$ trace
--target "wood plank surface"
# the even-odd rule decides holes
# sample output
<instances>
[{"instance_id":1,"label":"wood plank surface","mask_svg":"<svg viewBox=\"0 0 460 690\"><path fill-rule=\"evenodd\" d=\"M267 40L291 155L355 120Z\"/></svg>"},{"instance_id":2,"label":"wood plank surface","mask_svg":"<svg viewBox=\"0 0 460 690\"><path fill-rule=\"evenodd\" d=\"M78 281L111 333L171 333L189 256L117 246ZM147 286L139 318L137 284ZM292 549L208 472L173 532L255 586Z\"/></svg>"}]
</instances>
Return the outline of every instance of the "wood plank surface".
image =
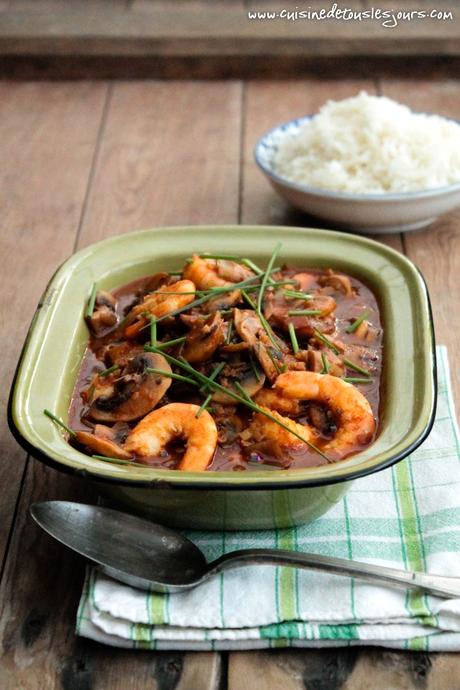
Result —
<instances>
[{"instance_id":1,"label":"wood plank surface","mask_svg":"<svg viewBox=\"0 0 460 690\"><path fill-rule=\"evenodd\" d=\"M173 81L146 83L120 83L115 85L99 157L95 164L94 180L83 225L81 243L86 244L106 236L157 225L231 223L237 221L238 205L242 85L236 82L205 83Z\"/></svg>"},{"instance_id":2,"label":"wood plank surface","mask_svg":"<svg viewBox=\"0 0 460 690\"><path fill-rule=\"evenodd\" d=\"M73 189L65 183L72 178L72 166L68 160L66 171L48 164L46 155L39 157L36 175L46 168L46 181L37 197L44 208L57 202L82 217L78 247L117 233L155 225L237 221L241 110L241 85L236 83L208 84L171 83L116 84L108 99L108 106L100 125L101 142L97 146L93 136L90 155L94 159L90 193L75 206ZM95 498L94 490L85 483L48 469L37 462L31 462L28 468L0 591L0 638L4 652L0 664L0 689L5 690L35 690L89 688L123 690L142 687L144 682L154 689L197 687L212 690L219 686L220 655L171 654L143 655L138 652L120 652L73 637L76 609L82 585L82 560L59 547L35 527L28 516L28 506L34 501L55 498L92 502ZM62 231L63 219L49 215L34 227L35 242L55 241L65 254L69 253L75 236L74 227L69 248L56 235ZM37 138L46 140L44 154L55 144L57 121L49 128L38 128ZM28 133L21 128L21 121L12 119L9 132L19 150L19 143ZM52 97L52 86L38 85L44 103ZM29 164L26 154L17 161L18 173ZM49 264L57 263L56 249L50 249ZM22 222L21 209L16 200L14 208ZM72 142L72 130L60 133ZM44 279L51 272L46 262ZM4 517L12 520L11 507ZM16 355L9 359L9 367L13 366ZM134 664L140 675L133 675Z\"/></svg>"},{"instance_id":3,"label":"wood plank surface","mask_svg":"<svg viewBox=\"0 0 460 690\"><path fill-rule=\"evenodd\" d=\"M273 690L279 688L285 690L444 690L460 690L460 654L436 654L397 652L374 648L347 648L343 649L303 650L273 650L266 652L241 652L231 654L229 661L228 690Z\"/></svg>"},{"instance_id":4,"label":"wood plank surface","mask_svg":"<svg viewBox=\"0 0 460 690\"><path fill-rule=\"evenodd\" d=\"M3 196L2 255L6 257L1 277L3 322L9 324L8 337L4 334L3 380L10 381L19 348L36 301L53 268L73 249L114 234L154 225L228 222L310 225L319 223L284 206L253 164L252 150L258 136L276 122L317 109L328 97L341 98L365 88L379 90L421 109L430 109L457 117L460 109L459 82L392 82L299 80L290 82L196 82L89 84L0 84L0 143L3 153L0 192ZM61 474L30 461L19 492L25 456L6 433L1 434L4 500L0 509L0 544L7 545L10 523L15 519L0 588L0 690L128 690L147 687L156 690L223 690L226 686L225 654L147 653L115 650L74 636L73 626L83 573L81 560L54 543L29 520L28 509L32 501L56 498L92 502L95 490L84 482ZM369 649L295 650L231 653L228 660L228 687L232 690L285 688L289 690L368 690L370 679L374 690L460 690L460 654L421 654ZM432 295L439 340L446 343L456 372L459 367L458 315L459 213L446 216L427 231L406 235L402 244L399 234L382 240L407 252L425 273ZM16 290L17 276L21 276L21 290Z\"/></svg>"},{"instance_id":5,"label":"wood plank surface","mask_svg":"<svg viewBox=\"0 0 460 690\"><path fill-rule=\"evenodd\" d=\"M378 21L290 21L280 17L272 20L250 19L243 3L183 3L178 6L170 3L166 12L164 3L134 6L128 10L117 3L114 7L102 0L92 0L92 3L64 3L59 11L51 12L39 3L28 13L12 5L2 18L0 29L0 53L6 55L50 55L185 56L266 55L275 56L315 54L333 56L356 55L460 55L460 23L456 21L403 21L391 35ZM442 9L442 0L438 0L438 7Z\"/></svg>"},{"instance_id":6,"label":"wood plank surface","mask_svg":"<svg viewBox=\"0 0 460 690\"><path fill-rule=\"evenodd\" d=\"M405 252L421 270L427 282L432 302L437 342L447 345L452 373L454 396L457 412L460 417L460 377L456 374L460 369L460 325L459 310L460 288L460 210L440 218L434 225L424 231L405 234ZM458 81L431 82L426 80L407 84L405 81L389 80L383 82L381 86L382 93L408 105L418 111L432 112L458 119L460 115L460 97Z\"/></svg>"},{"instance_id":7,"label":"wood plank surface","mask_svg":"<svg viewBox=\"0 0 460 690\"><path fill-rule=\"evenodd\" d=\"M3 384L0 394L0 408L6 411L6 403L16 363L32 316L48 280L58 265L72 253L88 182L107 89L103 84L56 85L45 88L37 84L4 84L0 85L0 146L2 153L0 168L0 202L2 209L2 219L0 288L1 292L0 317L8 327L8 337L3 339L0 375ZM2 414L0 421L0 481L3 488L0 506L0 562L2 562L24 468L25 456L6 428L6 415Z\"/></svg>"},{"instance_id":8,"label":"wood plank surface","mask_svg":"<svg viewBox=\"0 0 460 690\"><path fill-rule=\"evenodd\" d=\"M241 222L249 224L310 225L321 226L321 221L310 218L292 208L274 192L271 186L255 164L253 152L256 143L261 136L277 124L298 117L315 112L330 98L338 99L356 95L362 90L375 92L375 85L372 80L339 80L321 81L303 80L261 82L256 80L247 82L245 88L244 134L243 138L244 154L242 176L242 191Z\"/></svg>"},{"instance_id":9,"label":"wood plank surface","mask_svg":"<svg viewBox=\"0 0 460 690\"><path fill-rule=\"evenodd\" d=\"M289 650L261 652L236 652L229 655L228 690L248 690L254 687L264 690L281 687L285 690L329 690L368 690L371 677L373 690L408 690L423 687L427 690L460 690L460 683L451 679L459 677L460 655L411 653L364 648L341 650ZM460 97L457 80L434 85L430 82L385 82L381 85L370 81L300 81L247 82L245 93L243 181L242 186L241 223L248 223L325 227L324 223L292 209L277 196L254 164L253 155L254 144L263 133L279 122L316 111L327 100L345 98L365 89L370 93L380 91L420 109L433 110L453 117L460 108ZM458 313L459 285L458 281L460 253L457 243L460 236L456 225L459 219L458 212L444 217L434 226L424 232L406 235L402 239L401 234L373 237L400 251L407 246L408 252L425 273L432 295L436 318L444 325L438 342L448 343L454 371L458 371L458 332L460 325ZM447 229L449 242L439 236ZM446 300L444 294L448 291L451 297ZM426 260L421 267L424 250ZM458 389L459 377L454 377Z\"/></svg>"}]
</instances>

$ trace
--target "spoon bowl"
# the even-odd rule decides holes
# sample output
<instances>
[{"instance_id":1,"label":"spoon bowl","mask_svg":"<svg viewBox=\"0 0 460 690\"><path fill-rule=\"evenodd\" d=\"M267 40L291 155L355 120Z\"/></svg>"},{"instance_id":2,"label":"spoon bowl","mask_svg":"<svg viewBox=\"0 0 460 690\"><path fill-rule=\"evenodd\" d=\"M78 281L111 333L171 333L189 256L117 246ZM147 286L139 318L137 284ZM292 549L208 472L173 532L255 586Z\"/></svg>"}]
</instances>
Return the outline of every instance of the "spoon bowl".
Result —
<instances>
[{"instance_id":1,"label":"spoon bowl","mask_svg":"<svg viewBox=\"0 0 460 690\"><path fill-rule=\"evenodd\" d=\"M110 576L134 587L164 591L170 591L192 585L203 576L207 568L207 562L201 551L192 542L176 532L165 527L113 509L64 501L51 501L33 504L30 509L32 517L45 531L62 543L97 564Z\"/></svg>"},{"instance_id":2,"label":"spoon bowl","mask_svg":"<svg viewBox=\"0 0 460 690\"><path fill-rule=\"evenodd\" d=\"M33 518L43 529L60 542L97 564L101 570L111 577L136 588L171 593L183 591L195 587L221 571L249 565L269 565L295 567L318 570L334 574L355 577L365 581L393 587L414 588L445 598L460 598L460 578L442 576L402 570L321 555L274 549L249 549L229 552L208 564L201 550L184 536L170 529L143 519L108 508L63 501L50 501L32 505L30 510Z\"/></svg>"}]
</instances>

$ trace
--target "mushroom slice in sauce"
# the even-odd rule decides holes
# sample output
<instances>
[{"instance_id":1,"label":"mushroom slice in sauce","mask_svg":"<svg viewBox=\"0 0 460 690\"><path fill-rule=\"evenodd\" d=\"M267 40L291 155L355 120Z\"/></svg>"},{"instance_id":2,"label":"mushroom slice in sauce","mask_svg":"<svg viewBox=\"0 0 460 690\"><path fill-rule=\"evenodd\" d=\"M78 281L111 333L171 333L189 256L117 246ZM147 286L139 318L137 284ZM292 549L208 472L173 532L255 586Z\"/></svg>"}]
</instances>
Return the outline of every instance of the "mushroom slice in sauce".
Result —
<instances>
[{"instance_id":1,"label":"mushroom slice in sauce","mask_svg":"<svg viewBox=\"0 0 460 690\"><path fill-rule=\"evenodd\" d=\"M286 345L280 339L276 339L279 344L279 349L275 348L256 313L251 310L244 310L234 309L234 321L236 329L243 340L248 343L259 361L265 373L271 382L275 379L280 372L280 368L283 364L284 355L288 349Z\"/></svg>"},{"instance_id":2,"label":"mushroom slice in sauce","mask_svg":"<svg viewBox=\"0 0 460 690\"><path fill-rule=\"evenodd\" d=\"M181 320L191 329L187 336L182 354L186 360L192 363L203 362L211 358L218 347L224 343L226 333L223 319L219 313L217 312L209 316L193 315L182 315Z\"/></svg>"},{"instance_id":3,"label":"mushroom slice in sauce","mask_svg":"<svg viewBox=\"0 0 460 690\"><path fill-rule=\"evenodd\" d=\"M132 459L132 455L122 448L121 444L129 431L129 426L122 424L116 424L111 428L100 424L96 424L93 433L81 430L75 432L77 442L97 454L120 459Z\"/></svg>"},{"instance_id":4,"label":"mushroom slice in sauce","mask_svg":"<svg viewBox=\"0 0 460 690\"><path fill-rule=\"evenodd\" d=\"M344 294L345 296L350 297L354 294L350 279L349 277L342 274L336 273L329 269L325 274L318 277L318 284L322 286L330 286L335 290Z\"/></svg>"},{"instance_id":5,"label":"mushroom slice in sauce","mask_svg":"<svg viewBox=\"0 0 460 690\"><path fill-rule=\"evenodd\" d=\"M237 361L228 363L223 370L219 380L220 384L241 396L241 392L233 383L237 381L249 397L253 396L263 387L266 377L262 371L258 371L257 375L250 363ZM220 391L216 391L212 397L213 402L225 405L235 405L235 399Z\"/></svg>"},{"instance_id":6,"label":"mushroom slice in sauce","mask_svg":"<svg viewBox=\"0 0 460 690\"><path fill-rule=\"evenodd\" d=\"M171 369L167 361L162 355L154 353L142 353L132 358L119 376L109 383L103 379L101 386L102 390L98 392L98 383L96 379L93 400L87 415L94 420L107 422L128 421L133 421L144 416L156 406L171 385L171 378L157 374L149 373L147 368L154 368L170 373Z\"/></svg>"},{"instance_id":7,"label":"mushroom slice in sauce","mask_svg":"<svg viewBox=\"0 0 460 690\"><path fill-rule=\"evenodd\" d=\"M118 321L116 310L117 301L110 292L101 290L97 292L93 313L89 316L85 317L88 325L97 338L104 332L116 325Z\"/></svg>"}]
</instances>

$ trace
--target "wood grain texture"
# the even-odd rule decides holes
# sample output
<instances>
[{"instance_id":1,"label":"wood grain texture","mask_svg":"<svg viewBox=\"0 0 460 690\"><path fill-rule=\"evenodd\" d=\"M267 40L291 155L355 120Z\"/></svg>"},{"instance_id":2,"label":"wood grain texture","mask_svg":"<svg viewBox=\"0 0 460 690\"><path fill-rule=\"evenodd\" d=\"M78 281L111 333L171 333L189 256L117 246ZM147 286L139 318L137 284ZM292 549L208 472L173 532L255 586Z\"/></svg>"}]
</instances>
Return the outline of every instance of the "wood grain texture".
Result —
<instances>
[{"instance_id":1,"label":"wood grain texture","mask_svg":"<svg viewBox=\"0 0 460 690\"><path fill-rule=\"evenodd\" d=\"M397 652L374 648L349 648L347 649L313 650L274 650L267 652L244 652L232 653L229 658L228 679L228 690L272 690L279 687L285 690L370 690L453 690L460 690L460 654L433 654Z\"/></svg>"},{"instance_id":2,"label":"wood grain texture","mask_svg":"<svg viewBox=\"0 0 460 690\"><path fill-rule=\"evenodd\" d=\"M427 282L432 301L437 342L448 345L449 354L457 413L460 415L460 378L456 373L460 368L460 327L459 310L460 288L460 210L441 217L429 229L419 232L405 234L405 248L407 254L421 270ZM419 111L433 112L456 118L460 116L460 94L458 81L448 81L437 83L426 81L411 83L393 80L383 82L381 89L383 93Z\"/></svg>"},{"instance_id":3,"label":"wood grain texture","mask_svg":"<svg viewBox=\"0 0 460 690\"><path fill-rule=\"evenodd\" d=\"M52 86L0 84L0 147L2 151L0 166L0 202L2 209L1 247L2 267L0 274L0 316L3 324L8 324L7 337L2 338L2 357L0 363L0 376L3 384L0 394L0 407L5 411L9 388L30 321L47 282L58 265L73 251L75 236L79 225L81 208L86 192L106 91L103 84L57 85ZM6 415L2 414L0 421L0 482L3 488L0 506L0 563L3 555L23 472L25 455L12 438L6 427Z\"/></svg>"},{"instance_id":4,"label":"wood grain texture","mask_svg":"<svg viewBox=\"0 0 460 690\"><path fill-rule=\"evenodd\" d=\"M117 233L155 225L237 221L239 160L241 124L241 86L235 83L215 84L116 84L103 117L99 111L101 142L97 146L93 137L90 155L94 162L90 191L84 202L83 195L75 209L77 216L82 218L78 247ZM4 690L23 688L27 690L110 688L127 690L149 684L154 690L199 688L214 690L220 682L220 655L175 654L141 655L137 652L119 652L75 638L73 631L76 609L82 583L82 566L80 560L38 532L27 516L30 502L50 498L87 501L95 500L94 491L88 486L34 462L29 464L0 592L2 658L0 662L0 687ZM40 189L40 204L52 203L59 188L59 203L69 210L71 200L66 179L72 179L72 167L67 160L68 170L49 164L45 155L40 158L40 171L46 170L46 187ZM70 247L66 248L64 240L48 233L62 230L51 216L35 227L36 242L54 241L66 253L70 253L76 228L72 231ZM55 131L60 125L58 119L51 128L42 127L38 134L44 153L55 144ZM50 91L42 84L42 100L50 100ZM20 150L22 130L17 133L14 150ZM72 151L72 130L65 135ZM10 134L21 128L17 122L11 125ZM49 262L57 261L51 249ZM132 674L133 662L136 666L136 676Z\"/></svg>"},{"instance_id":5,"label":"wood grain texture","mask_svg":"<svg viewBox=\"0 0 460 690\"><path fill-rule=\"evenodd\" d=\"M117 84L114 88L103 141L95 169L94 180L83 225L81 243L86 244L111 234L163 225L229 223L237 221L241 117L241 84L234 82L216 83L156 82L146 83Z\"/></svg>"},{"instance_id":6,"label":"wood grain texture","mask_svg":"<svg viewBox=\"0 0 460 690\"><path fill-rule=\"evenodd\" d=\"M391 34L377 21L290 21L281 17L265 21L251 20L241 3L183 3L178 6L170 3L166 11L163 3L150 5L147 11L127 11L125 7L115 6L100 0L93 0L90 4L66 3L56 13L39 7L29 13L12 8L4 14L0 28L0 53L7 55L51 55L183 56L266 55L277 56L313 54L320 55L458 55L460 51L460 23L455 21L402 22Z\"/></svg>"},{"instance_id":7,"label":"wood grain texture","mask_svg":"<svg viewBox=\"0 0 460 690\"><path fill-rule=\"evenodd\" d=\"M363 89L374 91L374 83L370 80L334 80L328 81L306 80L294 80L290 81L272 81L268 82L248 81L245 88L244 140L244 154L242 174L241 223L264 224L325 226L321 222L293 209L276 194L255 163L253 152L256 142L264 133L280 123L303 115L316 112L321 105L330 98L339 99L358 94Z\"/></svg>"},{"instance_id":8,"label":"wood grain texture","mask_svg":"<svg viewBox=\"0 0 460 690\"><path fill-rule=\"evenodd\" d=\"M233 222L308 225L318 223L285 207L253 164L252 149L258 136L275 123L317 109L328 97L341 98L373 85L371 81L296 81L292 82L238 83L116 83L107 99L106 85L0 84L0 144L4 155L0 183L4 214L2 242L4 264L0 279L4 300L1 315L10 328L1 338L7 353L2 373L8 379L36 301L52 269L71 251L79 227L78 246L141 227L169 224ZM225 680L221 654L147 653L115 650L73 636L73 626L83 573L82 562L39 531L27 516L31 501L56 498L91 502L95 498L92 487L30 461L26 475L0 589L0 689L5 690L138 690L224 690ZM460 655L393 652L377 649L343 649L335 650L295 650L233 653L229 655L229 690L285 690L368 690L371 678L373 690L460 690ZM452 362L458 370L458 214L451 214L428 231L405 236L406 250L424 272L432 292L439 340L448 343ZM422 83L394 81L382 83L383 92L419 108L455 115L460 108L458 82ZM12 518L25 456L3 433L1 478L4 488L0 528L4 544ZM398 249L403 248L399 234L381 239ZM21 290L17 290L17 276L21 276Z\"/></svg>"}]
</instances>

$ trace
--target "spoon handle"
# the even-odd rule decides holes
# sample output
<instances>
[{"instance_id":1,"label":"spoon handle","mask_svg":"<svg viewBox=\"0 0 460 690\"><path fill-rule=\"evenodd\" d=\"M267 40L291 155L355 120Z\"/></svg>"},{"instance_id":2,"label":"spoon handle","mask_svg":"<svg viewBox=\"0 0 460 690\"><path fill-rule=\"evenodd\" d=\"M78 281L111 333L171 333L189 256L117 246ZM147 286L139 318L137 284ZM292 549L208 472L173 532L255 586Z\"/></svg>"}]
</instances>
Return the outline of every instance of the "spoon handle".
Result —
<instances>
[{"instance_id":1,"label":"spoon handle","mask_svg":"<svg viewBox=\"0 0 460 690\"><path fill-rule=\"evenodd\" d=\"M226 570L251 565L260 564L293 567L317 570L334 574L355 577L366 582L382 584L391 587L411 588L420 589L433 595L445 598L455 598L460 597L460 578L428 574L419 572L408 571L366 563L308 553L303 553L274 549L249 549L235 551L224 555L209 564L208 576Z\"/></svg>"}]
</instances>

